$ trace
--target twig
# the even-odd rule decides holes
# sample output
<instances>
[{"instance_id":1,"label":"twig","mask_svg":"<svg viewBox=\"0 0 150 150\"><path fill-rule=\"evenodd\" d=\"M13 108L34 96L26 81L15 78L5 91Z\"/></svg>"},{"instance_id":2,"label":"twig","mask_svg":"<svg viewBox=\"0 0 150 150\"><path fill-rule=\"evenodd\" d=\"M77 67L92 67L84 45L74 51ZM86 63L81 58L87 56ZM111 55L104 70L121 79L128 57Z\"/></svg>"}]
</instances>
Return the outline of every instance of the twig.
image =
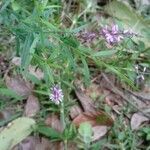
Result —
<instances>
[{"instance_id":1,"label":"twig","mask_svg":"<svg viewBox=\"0 0 150 150\"><path fill-rule=\"evenodd\" d=\"M149 119L150 119L150 116L145 113L144 111L139 108L134 104L132 102L128 100L128 96L127 98L123 93L124 92L122 92L113 85L113 84L103 72L102 75L106 81L110 84L111 87L110 87L112 91L116 94L117 94L123 98L124 100L130 104L145 116Z\"/></svg>"}]
</instances>

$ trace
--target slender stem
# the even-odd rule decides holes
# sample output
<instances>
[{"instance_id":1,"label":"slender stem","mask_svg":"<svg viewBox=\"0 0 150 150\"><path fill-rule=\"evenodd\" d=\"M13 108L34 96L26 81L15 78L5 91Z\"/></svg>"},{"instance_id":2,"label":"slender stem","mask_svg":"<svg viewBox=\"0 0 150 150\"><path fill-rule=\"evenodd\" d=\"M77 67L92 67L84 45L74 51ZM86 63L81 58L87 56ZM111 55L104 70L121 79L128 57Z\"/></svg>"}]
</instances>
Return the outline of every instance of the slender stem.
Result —
<instances>
[{"instance_id":1,"label":"slender stem","mask_svg":"<svg viewBox=\"0 0 150 150\"><path fill-rule=\"evenodd\" d=\"M64 101L62 101L61 104L60 115L60 119L63 127L63 131L65 129L66 125L65 120L64 107ZM63 142L64 142L64 150L67 150L67 140L65 138Z\"/></svg>"},{"instance_id":2,"label":"slender stem","mask_svg":"<svg viewBox=\"0 0 150 150\"><path fill-rule=\"evenodd\" d=\"M61 105L60 114L60 118L63 128L64 131L66 125L65 122L64 108L64 102L62 100Z\"/></svg>"}]
</instances>

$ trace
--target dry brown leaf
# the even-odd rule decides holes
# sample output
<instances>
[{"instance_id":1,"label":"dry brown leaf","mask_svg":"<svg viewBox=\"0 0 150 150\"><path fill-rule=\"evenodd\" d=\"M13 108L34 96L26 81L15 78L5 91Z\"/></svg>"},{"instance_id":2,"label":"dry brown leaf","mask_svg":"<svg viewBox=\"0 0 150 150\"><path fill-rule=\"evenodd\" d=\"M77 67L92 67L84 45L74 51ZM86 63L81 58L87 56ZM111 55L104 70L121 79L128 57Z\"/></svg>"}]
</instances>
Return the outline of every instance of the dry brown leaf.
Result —
<instances>
[{"instance_id":1,"label":"dry brown leaf","mask_svg":"<svg viewBox=\"0 0 150 150\"><path fill-rule=\"evenodd\" d=\"M102 90L99 85L99 84L92 83L90 86L85 89L85 94L90 97L93 98L95 99L93 100L95 100L101 96L103 95Z\"/></svg>"},{"instance_id":2,"label":"dry brown leaf","mask_svg":"<svg viewBox=\"0 0 150 150\"><path fill-rule=\"evenodd\" d=\"M21 64L21 58L19 57L14 57L11 62L15 65L18 66L22 65Z\"/></svg>"},{"instance_id":3,"label":"dry brown leaf","mask_svg":"<svg viewBox=\"0 0 150 150\"><path fill-rule=\"evenodd\" d=\"M64 150L64 143L62 142L50 142L50 146L49 149L45 149L48 150ZM69 149L68 148L68 150L69 150Z\"/></svg>"},{"instance_id":4,"label":"dry brown leaf","mask_svg":"<svg viewBox=\"0 0 150 150\"><path fill-rule=\"evenodd\" d=\"M70 115L71 119L73 119L83 112L81 108L77 105L75 105L71 107L70 110Z\"/></svg>"},{"instance_id":5,"label":"dry brown leaf","mask_svg":"<svg viewBox=\"0 0 150 150\"><path fill-rule=\"evenodd\" d=\"M63 130L63 129L62 125L58 116L54 114L50 114L45 121L46 125L47 125L60 132L64 131Z\"/></svg>"},{"instance_id":6,"label":"dry brown leaf","mask_svg":"<svg viewBox=\"0 0 150 150\"><path fill-rule=\"evenodd\" d=\"M0 111L0 121L3 120L7 119L11 117L12 113L11 111L6 109L7 110Z\"/></svg>"},{"instance_id":7,"label":"dry brown leaf","mask_svg":"<svg viewBox=\"0 0 150 150\"><path fill-rule=\"evenodd\" d=\"M41 70L41 69L35 67L37 66L31 66L30 64L29 69L29 73L33 75L40 80L42 80L44 78L44 74Z\"/></svg>"},{"instance_id":8,"label":"dry brown leaf","mask_svg":"<svg viewBox=\"0 0 150 150\"><path fill-rule=\"evenodd\" d=\"M68 150L78 150L79 148L78 149L77 144L70 141L70 142L67 143Z\"/></svg>"},{"instance_id":9,"label":"dry brown leaf","mask_svg":"<svg viewBox=\"0 0 150 150\"><path fill-rule=\"evenodd\" d=\"M44 78L44 74L41 69L40 69L35 66L29 65L29 70L28 68L29 73L33 75L40 80L42 80ZM12 63L17 66L21 66L21 58L19 57L15 57L12 59Z\"/></svg>"},{"instance_id":10,"label":"dry brown leaf","mask_svg":"<svg viewBox=\"0 0 150 150\"><path fill-rule=\"evenodd\" d=\"M29 83L24 81L24 80L19 77L12 77L6 76L5 78L6 86L10 89L17 93L19 95L25 97L23 98L27 98L31 93L33 87Z\"/></svg>"},{"instance_id":11,"label":"dry brown leaf","mask_svg":"<svg viewBox=\"0 0 150 150\"><path fill-rule=\"evenodd\" d=\"M42 140L41 141L40 138L37 136L32 136L28 137L19 144L15 146L12 150L51 150L50 142L49 140L45 140L45 142L43 139L46 139L44 138L42 138Z\"/></svg>"},{"instance_id":12,"label":"dry brown leaf","mask_svg":"<svg viewBox=\"0 0 150 150\"><path fill-rule=\"evenodd\" d=\"M92 100L93 99L91 99L80 90L77 89L75 92L78 98L78 99L80 102L85 112L86 111L95 111L95 106Z\"/></svg>"},{"instance_id":13,"label":"dry brown leaf","mask_svg":"<svg viewBox=\"0 0 150 150\"><path fill-rule=\"evenodd\" d=\"M27 102L25 106L25 116L29 117L33 117L34 116L39 112L40 108L40 104L39 103L38 98L33 95L30 95L27 100Z\"/></svg>"},{"instance_id":14,"label":"dry brown leaf","mask_svg":"<svg viewBox=\"0 0 150 150\"><path fill-rule=\"evenodd\" d=\"M103 137L105 134L106 136L107 130L107 126L94 126L96 127L92 127L93 134L92 139L92 141L96 141Z\"/></svg>"},{"instance_id":15,"label":"dry brown leaf","mask_svg":"<svg viewBox=\"0 0 150 150\"><path fill-rule=\"evenodd\" d=\"M131 126L132 130L135 130L139 129L140 125L144 122L150 120L148 118L138 113L134 113L131 119Z\"/></svg>"},{"instance_id":16,"label":"dry brown leaf","mask_svg":"<svg viewBox=\"0 0 150 150\"><path fill-rule=\"evenodd\" d=\"M113 120L112 119L109 115L102 111L98 111L100 112L85 112L81 114L78 115L73 121L74 124L79 127L80 124L84 122L88 122L93 126L103 125L110 126L113 124Z\"/></svg>"},{"instance_id":17,"label":"dry brown leaf","mask_svg":"<svg viewBox=\"0 0 150 150\"><path fill-rule=\"evenodd\" d=\"M31 136L29 137L28 137L22 141L22 142L18 144L14 147L13 146L12 150L21 150L19 149L24 150L36 150L35 146L35 142L36 144L40 142L37 137L33 137Z\"/></svg>"}]
</instances>

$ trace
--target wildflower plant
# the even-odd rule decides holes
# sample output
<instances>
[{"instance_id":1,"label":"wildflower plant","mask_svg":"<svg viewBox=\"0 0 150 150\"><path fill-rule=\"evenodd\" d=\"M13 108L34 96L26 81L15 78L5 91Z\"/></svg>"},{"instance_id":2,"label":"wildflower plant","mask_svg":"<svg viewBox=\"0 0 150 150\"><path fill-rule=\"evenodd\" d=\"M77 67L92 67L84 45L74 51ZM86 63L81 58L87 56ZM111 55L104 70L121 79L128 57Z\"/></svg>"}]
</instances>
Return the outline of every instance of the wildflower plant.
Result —
<instances>
[{"instance_id":1,"label":"wildflower plant","mask_svg":"<svg viewBox=\"0 0 150 150\"><path fill-rule=\"evenodd\" d=\"M51 101L58 105L62 102L64 95L62 91L62 90L58 84L54 85L51 89L50 96L49 96Z\"/></svg>"}]
</instances>

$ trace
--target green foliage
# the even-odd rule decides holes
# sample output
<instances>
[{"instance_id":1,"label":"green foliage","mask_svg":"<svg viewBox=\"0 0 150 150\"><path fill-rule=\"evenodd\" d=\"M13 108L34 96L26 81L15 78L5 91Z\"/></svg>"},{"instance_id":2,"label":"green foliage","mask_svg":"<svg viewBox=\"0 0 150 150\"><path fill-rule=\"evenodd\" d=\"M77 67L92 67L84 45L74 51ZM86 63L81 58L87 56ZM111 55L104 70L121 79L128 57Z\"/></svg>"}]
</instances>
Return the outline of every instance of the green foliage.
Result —
<instances>
[{"instance_id":1,"label":"green foliage","mask_svg":"<svg viewBox=\"0 0 150 150\"><path fill-rule=\"evenodd\" d=\"M46 136L47 137L48 137L53 140L61 140L62 138L62 134L55 130L55 129L48 127L44 125L39 125L36 130L38 132Z\"/></svg>"},{"instance_id":2,"label":"green foliage","mask_svg":"<svg viewBox=\"0 0 150 150\"><path fill-rule=\"evenodd\" d=\"M78 1L77 12L75 13L69 5L65 6L60 0L2 0L0 3L0 23L3 31L0 35L5 36L12 37L12 43L13 53L11 57L15 55L21 57L21 64L19 73L22 73L23 78L31 81L35 86L33 91L39 98L41 106L40 117L43 119L48 113L55 112L60 113L60 107L53 104L49 99L50 87L56 83L60 83L64 93L64 116L67 116L65 119L66 123L66 127L62 133L59 132L52 128L42 125L38 125L37 130L40 134L45 136L52 140L64 141L64 143L69 140L75 140L78 136L79 140L79 147L84 148L91 148L95 150L101 147L112 149L135 149L138 140L136 137L136 133L132 133L131 128L123 126L123 120L117 120L107 139L93 143L91 142L92 134L92 129L91 125L87 123L81 124L77 133L77 130L67 119L69 111L71 106L75 103L72 99L75 98L70 94L74 89L74 84L75 79L81 79L87 87L88 87L95 73L104 72L115 74L120 81L125 83L136 90L135 81L137 77L137 73L134 67L137 63L142 66L150 67L150 46L149 42L150 34L150 24L145 10L144 14L145 18L144 18L132 8L120 1L115 0L100 8L95 1L83 0L85 1ZM131 29L138 35L130 39L128 38L117 45L111 46L99 36L96 40L90 43L82 43L77 35L83 30L87 31L91 30L97 32L106 24L111 24L112 22L118 24L120 28ZM4 147L14 145L31 133L31 127L28 131L19 129L17 119L14 123L15 129L18 127L18 134L19 138L12 140L14 136L13 125L11 125L10 129L5 128L0 135L0 145L5 146ZM12 98L10 102L22 100L22 98L12 91L5 88L0 88L0 95ZM35 77L29 73L28 68L33 65L41 69L44 74L44 79L40 81ZM26 128L27 130L34 121L26 118L18 119L22 121L21 126ZM148 141L150 136L149 129L142 128L142 136ZM0 122L0 125L3 125L19 116L14 116L3 122ZM103 18L96 15L108 13L112 18ZM107 117L97 118L100 123L106 122ZM0 101L1 108L4 108L4 103L6 102ZM70 25L66 28L67 20L70 20ZM0 44L0 51L6 47ZM2 139L3 135L8 138ZM7 41L4 45L8 45ZM141 14L144 11L140 10Z\"/></svg>"},{"instance_id":3,"label":"green foliage","mask_svg":"<svg viewBox=\"0 0 150 150\"><path fill-rule=\"evenodd\" d=\"M84 143L83 145L84 149L89 149L90 148L90 144L92 140L92 128L91 124L84 122L86 123L81 123L78 130L80 136L80 140Z\"/></svg>"},{"instance_id":4,"label":"green foliage","mask_svg":"<svg viewBox=\"0 0 150 150\"><path fill-rule=\"evenodd\" d=\"M0 149L3 150L9 150L13 148L13 146L14 146L20 142L24 139L29 135L30 135L33 130L35 125L35 121L33 119L29 118L22 117L20 118L19 118L13 121L0 132Z\"/></svg>"},{"instance_id":5,"label":"green foliage","mask_svg":"<svg viewBox=\"0 0 150 150\"><path fill-rule=\"evenodd\" d=\"M13 98L17 100L19 100L24 99L20 96L15 92L9 89L5 88L0 88L0 94L7 97Z\"/></svg>"}]
</instances>

